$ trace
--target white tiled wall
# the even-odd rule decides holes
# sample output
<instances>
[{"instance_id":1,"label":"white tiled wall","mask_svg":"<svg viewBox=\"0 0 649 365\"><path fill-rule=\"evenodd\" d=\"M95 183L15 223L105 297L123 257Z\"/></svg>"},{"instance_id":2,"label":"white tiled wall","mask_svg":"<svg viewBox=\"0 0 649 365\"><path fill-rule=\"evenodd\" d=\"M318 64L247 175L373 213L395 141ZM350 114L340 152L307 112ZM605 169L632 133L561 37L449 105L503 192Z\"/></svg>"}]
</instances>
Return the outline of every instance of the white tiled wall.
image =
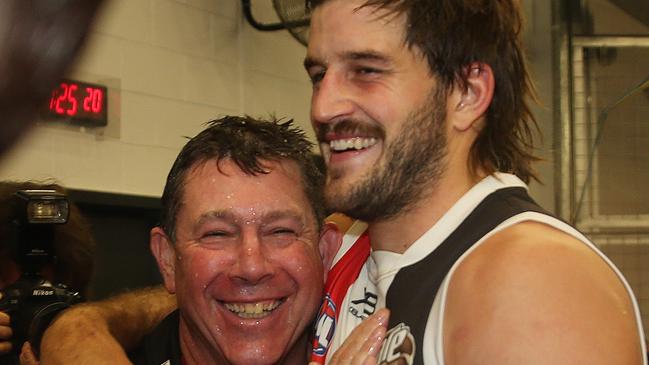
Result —
<instances>
[{"instance_id":1,"label":"white tiled wall","mask_svg":"<svg viewBox=\"0 0 649 365\"><path fill-rule=\"evenodd\" d=\"M0 179L41 179L52 177L72 188L151 196L158 196L161 192L168 169L185 141L184 136L192 136L202 129L202 123L225 114L275 115L295 118L312 136L308 120L310 85L301 64L306 50L285 31L263 33L251 28L243 18L239 0L107 0L104 9L95 25L86 48L70 76L78 79L107 84L113 97L110 108L117 111L117 116L108 122L114 125L98 136L96 130L57 126L41 123L13 150L0 161ZM261 22L274 22L276 18L270 1L253 1L253 13Z\"/></svg>"},{"instance_id":2,"label":"white tiled wall","mask_svg":"<svg viewBox=\"0 0 649 365\"><path fill-rule=\"evenodd\" d=\"M0 179L41 179L51 177L72 188L152 196L159 196L169 167L185 140L182 136L192 136L202 129L202 123L225 114L275 115L294 118L312 138L313 133L308 122L310 86L302 66L305 49L285 31L261 32L254 29L244 20L239 0L106 0L106 4L95 26L85 50L70 76L81 80L106 83L115 99L111 101L111 109L117 112L102 136L96 136L94 131L40 125L12 151L0 161ZM549 29L551 18L549 14L550 4L533 2L525 6L526 14L531 20L526 39L531 49L534 76L539 80L551 80L551 41L535 28ZM546 161L540 168L544 185L532 184L532 193L547 207L552 209L552 173L551 85L541 83L539 88L546 107L536 109L546 140L541 152ZM253 13L260 22L269 23L277 20L270 0L254 0L252 4Z\"/></svg>"}]
</instances>

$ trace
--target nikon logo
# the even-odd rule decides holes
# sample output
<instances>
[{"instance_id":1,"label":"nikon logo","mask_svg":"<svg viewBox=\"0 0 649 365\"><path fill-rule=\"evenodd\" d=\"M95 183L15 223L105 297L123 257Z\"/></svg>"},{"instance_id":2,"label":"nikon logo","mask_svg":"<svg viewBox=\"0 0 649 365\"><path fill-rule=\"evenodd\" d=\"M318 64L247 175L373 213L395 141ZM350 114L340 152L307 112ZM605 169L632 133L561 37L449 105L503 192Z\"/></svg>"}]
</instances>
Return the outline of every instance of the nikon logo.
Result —
<instances>
[{"instance_id":1,"label":"nikon logo","mask_svg":"<svg viewBox=\"0 0 649 365\"><path fill-rule=\"evenodd\" d=\"M35 296L50 296L54 294L54 290L48 290L38 289L34 289L32 295Z\"/></svg>"}]
</instances>

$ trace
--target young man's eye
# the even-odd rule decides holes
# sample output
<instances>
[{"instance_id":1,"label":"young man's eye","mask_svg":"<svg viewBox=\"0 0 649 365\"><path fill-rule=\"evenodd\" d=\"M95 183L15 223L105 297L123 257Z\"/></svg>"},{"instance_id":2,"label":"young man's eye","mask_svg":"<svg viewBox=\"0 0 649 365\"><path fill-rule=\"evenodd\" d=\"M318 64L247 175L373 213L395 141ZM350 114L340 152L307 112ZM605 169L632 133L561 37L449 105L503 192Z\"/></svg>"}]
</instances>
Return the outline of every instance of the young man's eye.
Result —
<instances>
[{"instance_id":1,"label":"young man's eye","mask_svg":"<svg viewBox=\"0 0 649 365\"><path fill-rule=\"evenodd\" d=\"M373 77L379 75L383 73L383 70L377 68L371 67L359 67L355 69L355 72L358 76L363 77Z\"/></svg>"},{"instance_id":2,"label":"young man's eye","mask_svg":"<svg viewBox=\"0 0 649 365\"><path fill-rule=\"evenodd\" d=\"M324 70L320 71L314 72L309 72L309 77L312 83L312 84L316 85L317 84L323 79L325 74Z\"/></svg>"},{"instance_id":3,"label":"young man's eye","mask_svg":"<svg viewBox=\"0 0 649 365\"><path fill-rule=\"evenodd\" d=\"M374 68L366 67L362 67L358 69L357 72L361 74L372 74L380 72L380 70Z\"/></svg>"}]
</instances>

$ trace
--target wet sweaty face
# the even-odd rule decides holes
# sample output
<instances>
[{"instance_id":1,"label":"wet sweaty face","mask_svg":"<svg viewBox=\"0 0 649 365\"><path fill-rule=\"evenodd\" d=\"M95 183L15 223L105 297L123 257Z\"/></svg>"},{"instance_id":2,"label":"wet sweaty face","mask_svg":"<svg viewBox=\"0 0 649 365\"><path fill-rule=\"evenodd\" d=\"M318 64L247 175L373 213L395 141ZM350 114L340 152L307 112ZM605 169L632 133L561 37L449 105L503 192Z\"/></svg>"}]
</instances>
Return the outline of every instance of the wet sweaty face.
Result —
<instances>
[{"instance_id":1,"label":"wet sweaty face","mask_svg":"<svg viewBox=\"0 0 649 365\"><path fill-rule=\"evenodd\" d=\"M191 170L184 186L183 203L177 215L176 236L175 288L182 316L181 327L181 338L189 338L196 351L217 354L209 360L240 364L255 363L275 363L287 355L308 327L319 305L323 282L323 270L318 248L318 226L301 183L298 167L293 162L269 163L271 173L254 176L246 175L227 159L217 167L215 161L208 161ZM303 355L304 349L302 343L299 350Z\"/></svg>"}]
</instances>

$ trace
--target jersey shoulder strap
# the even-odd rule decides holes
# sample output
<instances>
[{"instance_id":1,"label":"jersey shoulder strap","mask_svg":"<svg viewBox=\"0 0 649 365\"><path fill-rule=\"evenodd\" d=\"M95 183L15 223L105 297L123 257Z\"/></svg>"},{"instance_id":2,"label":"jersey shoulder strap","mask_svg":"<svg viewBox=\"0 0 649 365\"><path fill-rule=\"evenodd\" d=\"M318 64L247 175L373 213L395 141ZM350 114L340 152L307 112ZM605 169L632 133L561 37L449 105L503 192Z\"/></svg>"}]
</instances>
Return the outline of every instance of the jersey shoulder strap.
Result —
<instances>
[{"instance_id":1,"label":"jersey shoulder strap","mask_svg":"<svg viewBox=\"0 0 649 365\"><path fill-rule=\"evenodd\" d=\"M464 253L484 236L504 221L522 212L533 211L548 214L530 198L526 190L521 187L510 187L495 191L486 197L446 239L430 254L418 262L403 268L397 273L387 293L386 305L391 311L389 325L390 330L386 337L378 363L389 363L401 357L404 364L423 364L422 346L424 334L431 308L440 286L453 265Z\"/></svg>"}]
</instances>

